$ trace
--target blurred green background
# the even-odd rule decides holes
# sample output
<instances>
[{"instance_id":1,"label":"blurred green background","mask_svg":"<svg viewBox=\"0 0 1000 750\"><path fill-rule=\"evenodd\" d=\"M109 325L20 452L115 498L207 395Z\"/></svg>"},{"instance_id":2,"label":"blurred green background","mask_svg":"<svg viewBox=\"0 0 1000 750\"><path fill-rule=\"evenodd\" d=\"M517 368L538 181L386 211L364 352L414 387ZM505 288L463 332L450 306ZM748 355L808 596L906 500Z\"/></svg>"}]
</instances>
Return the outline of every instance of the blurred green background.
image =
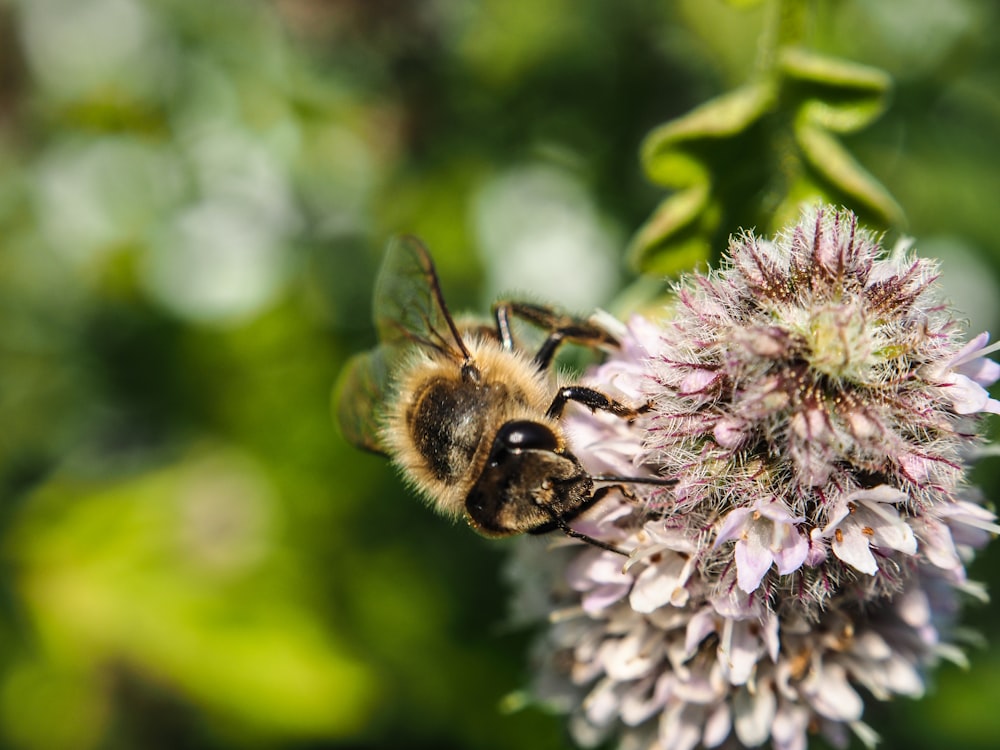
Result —
<instances>
[{"instance_id":1,"label":"blurred green background","mask_svg":"<svg viewBox=\"0 0 1000 750\"><path fill-rule=\"evenodd\" d=\"M567 748L561 720L534 709L503 713L503 698L526 683L530 633L508 624L503 547L443 522L410 496L382 460L353 451L337 435L329 413L330 386L348 355L373 344L369 294L385 240L396 231L416 232L432 247L452 306L483 309L499 291L518 291L583 311L613 302L631 279L622 251L663 195L642 177L637 149L648 130L743 82L756 52L761 11L713 0L0 0L0 746L30 750L153 748ZM995 226L1000 188L1000 6L976 1L830 0L817 4L813 48L884 69L896 81L891 108L874 125L844 140L853 153L896 197L923 254L941 257L947 292L978 330L1000 331L1000 235ZM928 700L869 707L867 715L891 748L995 748L1000 729L1000 607L970 607L967 619L985 638L970 649L971 669L942 668ZM975 563L972 574L1000 592L1000 557L995 545ZM994 458L976 470L989 498L1000 490Z\"/></svg>"}]
</instances>

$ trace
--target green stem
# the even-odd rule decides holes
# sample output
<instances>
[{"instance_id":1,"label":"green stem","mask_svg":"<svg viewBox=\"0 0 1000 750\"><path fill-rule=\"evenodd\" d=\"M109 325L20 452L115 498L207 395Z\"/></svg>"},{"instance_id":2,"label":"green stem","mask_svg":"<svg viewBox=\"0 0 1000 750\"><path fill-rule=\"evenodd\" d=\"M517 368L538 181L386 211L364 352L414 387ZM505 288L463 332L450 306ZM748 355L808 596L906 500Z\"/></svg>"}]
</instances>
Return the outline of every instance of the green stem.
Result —
<instances>
[{"instance_id":1,"label":"green stem","mask_svg":"<svg viewBox=\"0 0 1000 750\"><path fill-rule=\"evenodd\" d=\"M756 63L756 74L763 78L769 77L777 65L781 48L798 45L804 40L810 16L811 0L767 0L765 8L764 28L760 40Z\"/></svg>"}]
</instances>

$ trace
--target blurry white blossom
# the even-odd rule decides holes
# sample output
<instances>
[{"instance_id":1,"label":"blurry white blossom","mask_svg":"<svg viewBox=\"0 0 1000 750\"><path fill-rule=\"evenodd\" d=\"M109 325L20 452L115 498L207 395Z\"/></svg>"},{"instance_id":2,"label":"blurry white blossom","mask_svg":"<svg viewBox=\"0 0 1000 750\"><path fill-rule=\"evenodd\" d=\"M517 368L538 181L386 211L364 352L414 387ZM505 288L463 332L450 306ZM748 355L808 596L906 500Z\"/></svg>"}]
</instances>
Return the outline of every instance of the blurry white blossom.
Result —
<instances>
[{"instance_id":1,"label":"blurry white blossom","mask_svg":"<svg viewBox=\"0 0 1000 750\"><path fill-rule=\"evenodd\" d=\"M594 546L560 545L531 569L532 602L550 624L539 645L536 695L569 714L576 741L591 746L617 734L623 747L669 750L770 744L778 750L801 750L816 731L841 747L852 732L871 745L878 737L862 720L865 694L879 700L923 694L925 670L941 658L962 658L952 643L952 627L963 593L977 594L964 566L1000 527L969 486L963 457L978 441L977 414L999 410L984 388L1000 377L1000 367L985 357L986 334L965 343L961 328L935 289L935 264L909 255L905 247L887 256L850 212L816 208L773 242L747 234L734 239L721 270L682 281L661 326L638 318L620 330L622 349L590 374L588 383L628 402L653 404L649 414L632 424L605 414L575 410L565 421L576 453L592 473L677 478L676 486L638 492L640 500L613 495L575 522L582 531L629 554L628 559ZM537 594L540 575L550 591L547 602Z\"/></svg>"}]
</instances>

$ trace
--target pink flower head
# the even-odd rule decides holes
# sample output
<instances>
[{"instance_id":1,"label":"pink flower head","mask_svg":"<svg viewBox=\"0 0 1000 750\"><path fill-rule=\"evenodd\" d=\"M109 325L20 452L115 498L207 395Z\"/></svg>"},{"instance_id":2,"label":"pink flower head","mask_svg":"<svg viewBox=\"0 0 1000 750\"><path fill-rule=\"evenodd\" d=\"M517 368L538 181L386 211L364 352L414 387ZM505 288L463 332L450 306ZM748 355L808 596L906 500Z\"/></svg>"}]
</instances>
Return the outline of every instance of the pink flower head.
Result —
<instances>
[{"instance_id":1,"label":"pink flower head","mask_svg":"<svg viewBox=\"0 0 1000 750\"><path fill-rule=\"evenodd\" d=\"M580 530L629 554L564 543L541 562L533 556L522 585L531 592L547 580L549 595L537 614L550 624L538 651L542 663L535 692L571 714L570 731L581 744L595 745L615 735L636 750L771 746L776 750L805 750L810 732L819 731L834 745L846 745L849 730L871 745L878 737L862 720L866 701L923 694L925 671L943 655L962 659L951 639L962 595L983 593L966 575L965 565L1000 527L969 487L964 459L976 444L979 416L1000 410L984 388L1000 378L1000 366L987 358L986 334L964 343L955 317L937 295L933 262L899 253L887 255L850 212L820 208L771 241L746 234L733 239L721 270L683 279L661 326L637 318L617 331L623 347L588 375L587 384L627 403L650 404L650 410L633 422L576 409L563 420L575 454L590 472L675 478L672 488L631 485L634 497L612 494L573 522Z\"/></svg>"}]
</instances>

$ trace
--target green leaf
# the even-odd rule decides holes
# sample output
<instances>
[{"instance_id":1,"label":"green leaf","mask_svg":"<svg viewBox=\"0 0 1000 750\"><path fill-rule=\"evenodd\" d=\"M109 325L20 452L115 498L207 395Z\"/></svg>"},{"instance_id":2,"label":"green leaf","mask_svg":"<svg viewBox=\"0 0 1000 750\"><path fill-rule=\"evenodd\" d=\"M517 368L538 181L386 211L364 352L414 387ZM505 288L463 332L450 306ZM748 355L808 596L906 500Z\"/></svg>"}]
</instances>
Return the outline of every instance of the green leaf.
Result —
<instances>
[{"instance_id":1,"label":"green leaf","mask_svg":"<svg viewBox=\"0 0 1000 750\"><path fill-rule=\"evenodd\" d=\"M891 79L884 71L835 58L826 57L798 48L790 48L782 51L779 65L786 79L784 85L786 95L798 100L807 111L811 121L829 130L840 133L854 132L868 125L884 112L887 105L887 97L892 85Z\"/></svg>"},{"instance_id":2,"label":"green leaf","mask_svg":"<svg viewBox=\"0 0 1000 750\"><path fill-rule=\"evenodd\" d=\"M700 153L693 153L684 149L696 149L706 141L732 137L746 130L767 111L774 101L774 90L768 85L756 84L746 86L718 97L696 108L689 113L654 129L645 139L641 147L641 162L648 177L655 183L672 187L684 187L707 179L709 172Z\"/></svg>"},{"instance_id":3,"label":"green leaf","mask_svg":"<svg viewBox=\"0 0 1000 750\"><path fill-rule=\"evenodd\" d=\"M899 225L903 220L903 210L887 190L857 162L838 140L827 131L811 122L808 111L804 109L795 125L796 139L808 164L827 185L828 189L822 196L827 201L844 203L874 215L880 225Z\"/></svg>"},{"instance_id":4,"label":"green leaf","mask_svg":"<svg viewBox=\"0 0 1000 750\"><path fill-rule=\"evenodd\" d=\"M884 227L902 222L902 210L885 188L851 156L835 135L855 131L874 121L885 109L892 80L880 70L790 47L779 50L777 61L764 78L724 94L651 131L641 146L641 164L652 182L677 191L667 196L635 234L629 249L630 264L642 273L673 274L718 257L724 248L726 235L742 227L771 231L797 219L803 203L822 201L846 204L871 224Z\"/></svg>"},{"instance_id":5,"label":"green leaf","mask_svg":"<svg viewBox=\"0 0 1000 750\"><path fill-rule=\"evenodd\" d=\"M646 274L673 275L707 261L711 256L711 247L706 238L712 234L718 222L718 212L711 209L709 205L710 184L706 177L705 181L670 196L662 202L651 217L635 234L627 252L629 264Z\"/></svg>"}]
</instances>

